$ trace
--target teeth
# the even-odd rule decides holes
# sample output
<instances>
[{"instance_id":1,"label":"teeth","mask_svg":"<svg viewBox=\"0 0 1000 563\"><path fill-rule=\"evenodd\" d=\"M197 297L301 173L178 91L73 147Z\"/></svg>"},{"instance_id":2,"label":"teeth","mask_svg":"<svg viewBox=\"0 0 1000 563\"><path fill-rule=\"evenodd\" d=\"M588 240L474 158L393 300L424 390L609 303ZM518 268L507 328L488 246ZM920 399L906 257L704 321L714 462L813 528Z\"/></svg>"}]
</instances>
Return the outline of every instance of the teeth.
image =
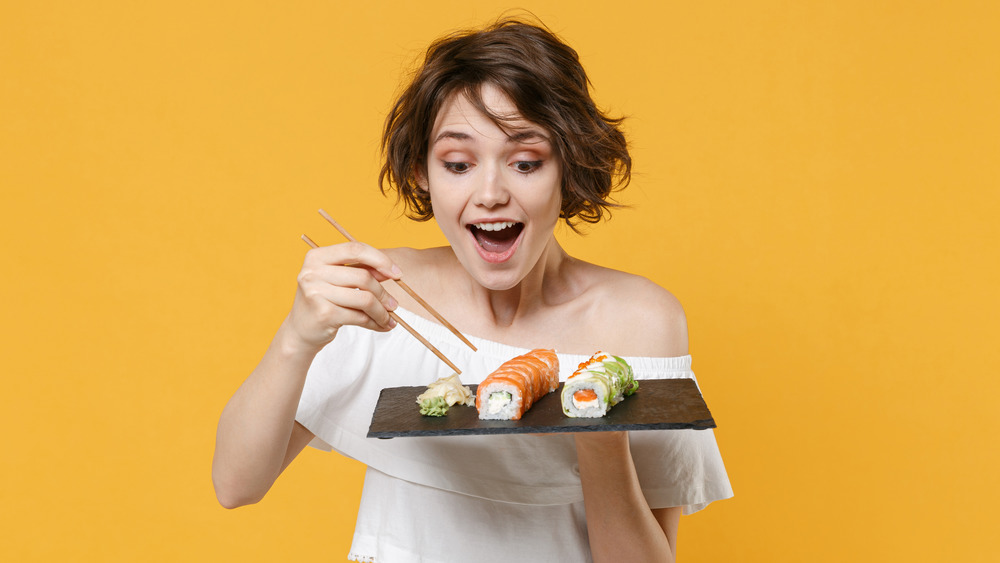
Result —
<instances>
[{"instance_id":1,"label":"teeth","mask_svg":"<svg viewBox=\"0 0 1000 563\"><path fill-rule=\"evenodd\" d=\"M497 222L493 223L481 223L474 225L475 227L485 231L497 231L508 228L512 227L517 223L513 222Z\"/></svg>"}]
</instances>

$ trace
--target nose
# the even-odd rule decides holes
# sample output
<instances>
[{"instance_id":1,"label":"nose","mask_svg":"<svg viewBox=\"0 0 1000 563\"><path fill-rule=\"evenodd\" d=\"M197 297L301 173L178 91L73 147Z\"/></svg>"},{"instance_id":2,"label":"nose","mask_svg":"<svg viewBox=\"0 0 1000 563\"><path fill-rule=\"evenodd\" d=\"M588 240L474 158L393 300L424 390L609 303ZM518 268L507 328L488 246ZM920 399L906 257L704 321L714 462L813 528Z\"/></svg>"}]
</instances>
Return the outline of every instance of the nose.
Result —
<instances>
[{"instance_id":1,"label":"nose","mask_svg":"<svg viewBox=\"0 0 1000 563\"><path fill-rule=\"evenodd\" d=\"M479 180L476 184L472 200L474 204L487 208L492 208L505 205L510 200L510 195L506 185L506 181L503 175L501 166L493 165L483 167L483 173L480 175Z\"/></svg>"}]
</instances>

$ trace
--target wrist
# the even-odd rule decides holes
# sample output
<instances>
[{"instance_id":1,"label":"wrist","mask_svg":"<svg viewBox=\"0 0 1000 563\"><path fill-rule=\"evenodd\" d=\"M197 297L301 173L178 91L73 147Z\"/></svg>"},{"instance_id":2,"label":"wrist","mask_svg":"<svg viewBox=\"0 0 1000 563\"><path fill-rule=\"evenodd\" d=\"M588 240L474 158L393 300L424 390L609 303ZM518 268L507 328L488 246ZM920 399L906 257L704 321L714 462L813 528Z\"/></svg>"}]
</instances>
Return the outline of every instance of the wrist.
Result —
<instances>
[{"instance_id":1,"label":"wrist","mask_svg":"<svg viewBox=\"0 0 1000 563\"><path fill-rule=\"evenodd\" d=\"M303 361L310 363L315 356L329 341L321 343L317 343L311 342L300 335L288 318L286 318L278 329L274 339L274 344L279 355L286 360L295 361ZM335 335L335 331L334 334L330 335L330 341Z\"/></svg>"}]
</instances>

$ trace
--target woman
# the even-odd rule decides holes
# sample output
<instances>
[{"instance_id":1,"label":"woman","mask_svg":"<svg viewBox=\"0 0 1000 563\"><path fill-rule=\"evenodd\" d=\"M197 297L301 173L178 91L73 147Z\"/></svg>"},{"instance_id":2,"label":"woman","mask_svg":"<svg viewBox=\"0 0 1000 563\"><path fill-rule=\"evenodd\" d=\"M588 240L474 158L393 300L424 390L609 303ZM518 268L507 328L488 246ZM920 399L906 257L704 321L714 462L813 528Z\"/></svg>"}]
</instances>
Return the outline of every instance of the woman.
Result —
<instances>
[{"instance_id":1,"label":"woman","mask_svg":"<svg viewBox=\"0 0 1000 563\"><path fill-rule=\"evenodd\" d=\"M691 377L684 312L674 296L644 278L590 264L569 256L554 238L558 220L598 222L611 204L607 199L614 186L628 182L631 163L618 121L599 113L588 92L588 81L575 52L542 27L507 19L483 30L447 36L430 47L423 66L390 113L382 141L386 159L380 180L384 188L396 189L416 220L435 219L450 243L442 248L378 250L357 242L310 250L303 265L294 304L262 360L228 403L220 420L212 475L220 502L227 508L257 502L306 444L335 449L369 465L350 558L365 561L454 561L581 560L673 561L682 506L692 511L732 494L711 431L606 432L545 436L489 436L371 440L363 437L381 387L426 384L449 371L408 334L395 328L388 311L396 311L464 369L463 382L475 384L504 361L535 347L555 348L568 371L599 348L630 359L638 378ZM382 286L405 273L405 281L477 344L479 352L473 353L429 319L404 292L387 293Z\"/></svg>"}]
</instances>

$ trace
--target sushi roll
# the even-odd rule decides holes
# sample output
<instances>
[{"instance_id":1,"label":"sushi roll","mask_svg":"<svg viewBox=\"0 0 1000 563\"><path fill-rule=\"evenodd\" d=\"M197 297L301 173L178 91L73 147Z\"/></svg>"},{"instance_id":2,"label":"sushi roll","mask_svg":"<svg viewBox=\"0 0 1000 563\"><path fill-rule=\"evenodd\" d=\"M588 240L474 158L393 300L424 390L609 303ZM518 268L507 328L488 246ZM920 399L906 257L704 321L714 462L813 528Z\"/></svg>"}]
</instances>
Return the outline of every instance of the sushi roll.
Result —
<instances>
[{"instance_id":1,"label":"sushi roll","mask_svg":"<svg viewBox=\"0 0 1000 563\"><path fill-rule=\"evenodd\" d=\"M518 420L539 399L546 394L558 389L558 358L553 350L537 349L507 361L491 374L477 387L476 405L481 420Z\"/></svg>"},{"instance_id":2,"label":"sushi roll","mask_svg":"<svg viewBox=\"0 0 1000 563\"><path fill-rule=\"evenodd\" d=\"M598 351L588 360L579 365L577 370L569 377L563 387L561 399L564 414L569 417L580 418L596 418L603 417L611 407L622 401L624 397L632 394L639 388L632 369L624 359Z\"/></svg>"}]
</instances>

